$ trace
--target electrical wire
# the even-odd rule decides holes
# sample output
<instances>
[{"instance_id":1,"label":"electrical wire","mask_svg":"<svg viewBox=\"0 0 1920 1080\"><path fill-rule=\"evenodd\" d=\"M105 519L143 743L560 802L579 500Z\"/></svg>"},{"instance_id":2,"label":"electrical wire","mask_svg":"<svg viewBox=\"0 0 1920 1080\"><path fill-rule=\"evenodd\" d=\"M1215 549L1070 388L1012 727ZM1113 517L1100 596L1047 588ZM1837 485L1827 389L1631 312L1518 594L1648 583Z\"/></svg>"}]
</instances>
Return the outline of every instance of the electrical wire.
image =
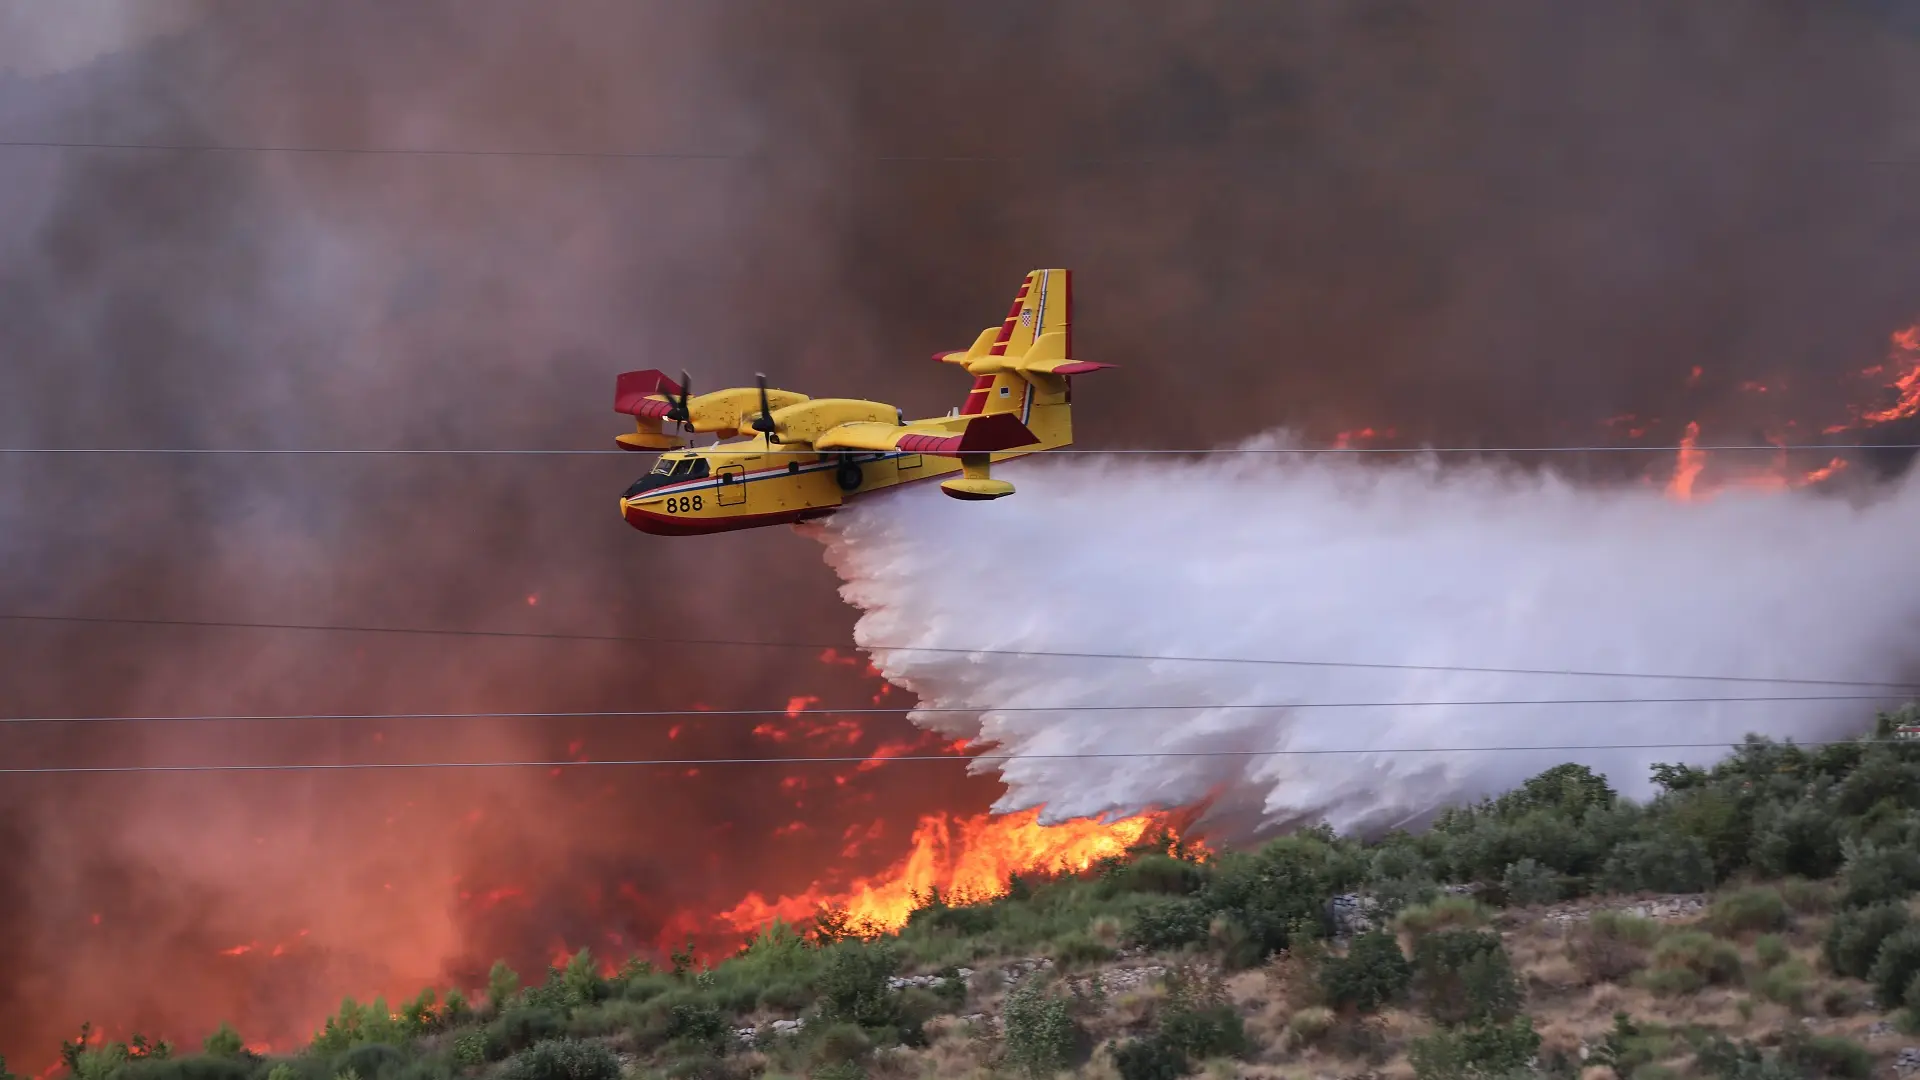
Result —
<instances>
[{"instance_id":1,"label":"electrical wire","mask_svg":"<svg viewBox=\"0 0 1920 1080\"><path fill-rule=\"evenodd\" d=\"M1243 751L1239 750L1030 754L909 754L886 756L751 757L489 761L446 761L87 766L34 766L0 767L0 775L75 774L295 772L487 768L684 767L727 765L883 764L921 762L973 763L981 761L1094 760L1160 758L1202 759L1383 754L1429 754L1613 750L1726 749L1745 745L1744 740L1742 741L1511 745L1443 747L1332 748ZM1843 739L1792 744L1802 748L1865 743L1911 743L1913 739Z\"/></svg>"},{"instance_id":2,"label":"electrical wire","mask_svg":"<svg viewBox=\"0 0 1920 1080\"><path fill-rule=\"evenodd\" d=\"M1744 444L1693 446L1663 445L1633 446L1605 445L1512 447L1225 447L1180 449L1158 448L1081 448L1067 447L1029 452L1030 458L1066 455L1135 456L1296 455L1362 455L1602 453L1755 452L1818 452L1884 450L1920 450L1920 443L1881 443L1877 444ZM0 447L0 455L296 456L504 456L603 457L630 456L637 452L617 449L523 448L278 448ZM809 449L755 448L755 454L812 456L823 452ZM695 450L715 447L687 447Z\"/></svg>"},{"instance_id":3,"label":"electrical wire","mask_svg":"<svg viewBox=\"0 0 1920 1080\"><path fill-rule=\"evenodd\" d=\"M914 653L967 656L1003 656L1060 659L1117 660L1175 663L1207 663L1338 669L1597 678L1815 686L1903 691L1920 690L1920 683L1820 678L1661 673L1432 664L1417 664L1249 657L1192 656L1082 651L860 644L667 636L295 623L145 618L13 613L0 613L0 621L180 628L233 629L358 633L488 639L598 642L686 646L827 650L851 648L872 653Z\"/></svg>"},{"instance_id":4,"label":"electrical wire","mask_svg":"<svg viewBox=\"0 0 1920 1080\"><path fill-rule=\"evenodd\" d=\"M453 157L656 161L735 161L767 163L783 160L783 155L747 152L558 150L323 146L289 144L273 145L113 142L80 140L12 139L0 141L4 148L230 154L264 153L306 155ZM1175 165L1195 163L1196 158L1126 157L1075 155L874 154L842 157L846 160L876 163L963 163L1089 165ZM1278 151L1222 155L1221 164L1294 163L1295 157ZM1920 165L1918 161L1895 158L1840 158L1831 163L1875 167ZM815 160L814 156L791 155L791 160Z\"/></svg>"},{"instance_id":5,"label":"electrical wire","mask_svg":"<svg viewBox=\"0 0 1920 1080\"><path fill-rule=\"evenodd\" d=\"M1107 713L1183 711L1416 708L1673 704L1702 703L1706 704L1889 701L1897 695L1790 695L1588 698L1304 702L1268 704L1243 703L944 707L898 706L893 707L617 710L256 714L173 714L157 715L0 717L0 725L45 724L252 722L456 720L483 719L740 719L948 714L1088 712Z\"/></svg>"}]
</instances>

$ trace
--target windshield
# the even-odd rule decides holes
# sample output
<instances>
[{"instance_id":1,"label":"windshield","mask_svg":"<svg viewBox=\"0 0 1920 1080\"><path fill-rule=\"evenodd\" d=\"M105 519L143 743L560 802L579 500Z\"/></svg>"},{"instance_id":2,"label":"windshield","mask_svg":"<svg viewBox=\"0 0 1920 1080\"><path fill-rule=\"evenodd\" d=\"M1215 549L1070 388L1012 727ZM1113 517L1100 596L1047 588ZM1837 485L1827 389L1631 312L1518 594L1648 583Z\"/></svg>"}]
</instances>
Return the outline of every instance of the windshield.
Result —
<instances>
[{"instance_id":1,"label":"windshield","mask_svg":"<svg viewBox=\"0 0 1920 1080\"><path fill-rule=\"evenodd\" d=\"M697 455L675 459L662 458L650 473L637 481L626 491L624 497L631 498L646 491L668 485L705 478L710 475L710 465L706 458Z\"/></svg>"}]
</instances>

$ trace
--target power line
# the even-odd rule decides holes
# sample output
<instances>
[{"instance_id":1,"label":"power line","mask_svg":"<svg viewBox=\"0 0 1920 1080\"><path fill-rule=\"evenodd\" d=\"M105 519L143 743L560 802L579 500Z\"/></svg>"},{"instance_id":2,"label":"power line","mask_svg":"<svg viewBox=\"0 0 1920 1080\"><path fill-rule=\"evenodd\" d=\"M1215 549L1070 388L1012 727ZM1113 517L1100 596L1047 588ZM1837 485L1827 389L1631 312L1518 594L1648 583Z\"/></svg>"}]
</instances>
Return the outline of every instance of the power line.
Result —
<instances>
[{"instance_id":1,"label":"power line","mask_svg":"<svg viewBox=\"0 0 1920 1080\"><path fill-rule=\"evenodd\" d=\"M801 160L801 156L750 152L559 150L408 147L214 144L208 143L153 143L39 139L0 140L4 148L226 154L257 154L509 158L656 161L727 161L771 163L783 160ZM926 154L838 155L843 160L876 163L1098 165L1175 165L1195 163L1201 159L1142 156ZM1265 153L1238 153L1205 160L1206 164L1292 163L1296 158L1273 150ZM1830 163L1871 167L1910 166L1920 162L1894 158L1835 159Z\"/></svg>"},{"instance_id":2,"label":"power line","mask_svg":"<svg viewBox=\"0 0 1920 1080\"><path fill-rule=\"evenodd\" d=\"M1513 745L1442 747L1336 748L1313 749L1063 753L1055 754L918 754L883 756L747 757L523 761L447 761L243 764L235 765L39 766L0 767L0 775L267 772L309 772L483 768L692 767L715 765L885 764L923 762L971 763L981 761L1089 760L1182 758L1189 759L1359 755L1372 754L1428 754L1610 750L1726 749L1744 746L1744 741ZM1909 743L1913 740L1868 738L1793 743L1801 747L1881 743Z\"/></svg>"},{"instance_id":3,"label":"power line","mask_svg":"<svg viewBox=\"0 0 1920 1080\"><path fill-rule=\"evenodd\" d=\"M1614 705L1706 703L1710 704L1887 701L1894 695L1789 695L1446 700L1304 702L1263 704L1241 703L947 707L898 706L894 707L618 710L256 714L189 714L45 717L0 717L0 724L41 724L254 722L453 720L484 719L738 719L867 716L918 714L1041 713L1068 712L1262 711L1268 710Z\"/></svg>"},{"instance_id":4,"label":"power line","mask_svg":"<svg viewBox=\"0 0 1920 1080\"><path fill-rule=\"evenodd\" d=\"M1144 448L1136 449L1067 447L1029 452L1028 457L1068 455L1127 456L1306 455L1363 455L1606 453L1751 452L1820 452L1882 450L1920 450L1920 443L1879 443L1875 444L1782 444L1680 446L1674 445L1623 446L1615 445L1509 447L1272 447ZM513 456L596 457L633 456L636 452L614 449L522 448L276 448L0 447L2 455L288 456ZM823 452L811 450L771 448L753 451L760 454L812 456Z\"/></svg>"},{"instance_id":5,"label":"power line","mask_svg":"<svg viewBox=\"0 0 1920 1080\"><path fill-rule=\"evenodd\" d=\"M1920 690L1920 683L1817 678L1599 671L1592 670L1239 657L1166 655L1109 652L920 646L885 644L857 644L850 647L871 653L921 653L938 655L989 656L1249 665L1366 670L1600 678L1818 686L1909 691ZM843 642L813 642L639 635L322 624L0 613L0 621L155 627L358 633L488 639L570 641L712 647L836 650L849 647Z\"/></svg>"}]
</instances>

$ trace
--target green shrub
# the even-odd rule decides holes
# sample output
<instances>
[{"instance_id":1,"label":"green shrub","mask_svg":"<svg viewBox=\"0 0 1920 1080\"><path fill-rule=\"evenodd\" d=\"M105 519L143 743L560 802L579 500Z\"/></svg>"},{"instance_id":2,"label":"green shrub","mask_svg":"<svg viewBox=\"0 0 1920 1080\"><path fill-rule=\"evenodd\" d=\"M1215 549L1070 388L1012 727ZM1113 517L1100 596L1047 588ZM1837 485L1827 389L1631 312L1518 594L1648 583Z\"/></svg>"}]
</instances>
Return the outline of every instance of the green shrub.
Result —
<instances>
[{"instance_id":1,"label":"green shrub","mask_svg":"<svg viewBox=\"0 0 1920 1080\"><path fill-rule=\"evenodd\" d=\"M1644 1026L1633 1021L1626 1012L1615 1012L1613 1027L1588 1059L1588 1064L1608 1067L1618 1078L1639 1076L1655 1062L1670 1055L1675 1050L1675 1041L1671 1033L1658 1025Z\"/></svg>"},{"instance_id":2,"label":"green shrub","mask_svg":"<svg viewBox=\"0 0 1920 1080\"><path fill-rule=\"evenodd\" d=\"M872 1041L863 1029L857 1025L843 1021L827 1025L814 1036L812 1058L816 1065L846 1064L863 1060L872 1048Z\"/></svg>"},{"instance_id":3,"label":"green shrub","mask_svg":"<svg viewBox=\"0 0 1920 1080\"><path fill-rule=\"evenodd\" d=\"M221 1058L232 1058L241 1056L245 1051L244 1042L236 1030L228 1023L223 1021L216 1030L203 1040L203 1052L206 1056Z\"/></svg>"},{"instance_id":4,"label":"green shrub","mask_svg":"<svg viewBox=\"0 0 1920 1080\"><path fill-rule=\"evenodd\" d=\"M1646 974L1647 987L1662 996L1691 993L1707 985L1724 985L1737 982L1741 974L1740 955L1731 944L1699 931L1681 931L1662 938L1655 947L1650 968Z\"/></svg>"},{"instance_id":5,"label":"green shrub","mask_svg":"<svg viewBox=\"0 0 1920 1080\"><path fill-rule=\"evenodd\" d=\"M1767 969L1755 980L1753 989L1757 996L1788 1008L1797 1013L1805 1013L1808 1009L1808 998L1813 972L1803 961L1787 960Z\"/></svg>"},{"instance_id":6,"label":"green shrub","mask_svg":"<svg viewBox=\"0 0 1920 1080\"><path fill-rule=\"evenodd\" d=\"M1191 1067L1188 1057L1165 1039L1157 1036L1132 1039L1113 1047L1112 1054L1115 1069L1122 1080L1174 1080L1187 1074Z\"/></svg>"},{"instance_id":7,"label":"green shrub","mask_svg":"<svg viewBox=\"0 0 1920 1080\"><path fill-rule=\"evenodd\" d=\"M389 1011L384 999L377 998L369 1004L361 1005L349 998L344 1000L338 1013L325 1019L321 1030L315 1037L311 1045L316 1052L325 1055L336 1054L355 1046L373 1043L396 1044L406 1041L407 1033Z\"/></svg>"},{"instance_id":8,"label":"green shrub","mask_svg":"<svg viewBox=\"0 0 1920 1080\"><path fill-rule=\"evenodd\" d=\"M348 1073L371 1080L380 1080L396 1072L406 1064L406 1057L397 1047L383 1043L365 1043L354 1047L334 1059L331 1067L337 1073Z\"/></svg>"},{"instance_id":9,"label":"green shrub","mask_svg":"<svg viewBox=\"0 0 1920 1080\"><path fill-rule=\"evenodd\" d=\"M1763 969L1769 969L1786 961L1791 954L1788 942L1778 934L1763 934L1755 940L1754 947L1757 960Z\"/></svg>"},{"instance_id":10,"label":"green shrub","mask_svg":"<svg viewBox=\"0 0 1920 1080\"><path fill-rule=\"evenodd\" d=\"M1752 886L1724 894L1714 900L1705 915L1704 923L1713 933L1729 936L1780 930L1786 928L1791 921L1792 911L1777 889L1764 886Z\"/></svg>"},{"instance_id":11,"label":"green shrub","mask_svg":"<svg viewBox=\"0 0 1920 1080\"><path fill-rule=\"evenodd\" d=\"M1756 815L1752 859L1756 868L1769 877L1795 876L1810 879L1828 878L1840 869L1843 859L1839 821L1829 807L1807 800L1799 800L1786 804L1764 803Z\"/></svg>"},{"instance_id":12,"label":"green shrub","mask_svg":"<svg viewBox=\"0 0 1920 1080\"><path fill-rule=\"evenodd\" d=\"M1550 904L1560 899L1562 891L1559 875L1553 870L1529 858L1523 858L1506 866L1502 874L1502 886L1508 906L1529 907Z\"/></svg>"},{"instance_id":13,"label":"green shrub","mask_svg":"<svg viewBox=\"0 0 1920 1080\"><path fill-rule=\"evenodd\" d=\"M1864 1046L1844 1037L1811 1035L1799 1030L1791 1030L1782 1038L1779 1054L1781 1060L1797 1068L1801 1076L1855 1080L1868 1080L1873 1071L1873 1056Z\"/></svg>"},{"instance_id":14,"label":"green shrub","mask_svg":"<svg viewBox=\"0 0 1920 1080\"><path fill-rule=\"evenodd\" d=\"M1323 1038L1335 1026L1336 1018L1332 1010L1323 1006L1312 1006L1294 1012L1288 1021L1287 1030L1290 1041L1296 1046L1312 1046Z\"/></svg>"},{"instance_id":15,"label":"green shrub","mask_svg":"<svg viewBox=\"0 0 1920 1080\"><path fill-rule=\"evenodd\" d=\"M1111 959L1116 955L1113 949L1082 932L1066 936L1055 943L1049 954L1058 970L1066 971L1095 966Z\"/></svg>"},{"instance_id":16,"label":"green shrub","mask_svg":"<svg viewBox=\"0 0 1920 1080\"><path fill-rule=\"evenodd\" d=\"M1814 881L1798 878L1788 878L1778 883L1779 891L1793 911L1801 915L1822 914L1831 910L1835 901L1835 888L1827 881Z\"/></svg>"},{"instance_id":17,"label":"green shrub","mask_svg":"<svg viewBox=\"0 0 1920 1080\"><path fill-rule=\"evenodd\" d=\"M1047 1076L1067 1066L1073 1055L1077 1037L1076 1026L1069 1012L1067 1000L1048 992L1037 977L1029 977L1007 997L1002 1012L1006 1057L1010 1066L1033 1077Z\"/></svg>"},{"instance_id":18,"label":"green shrub","mask_svg":"<svg viewBox=\"0 0 1920 1080\"><path fill-rule=\"evenodd\" d=\"M1700 892L1711 888L1716 880L1715 865L1705 843L1696 836L1681 835L1623 843L1607 858L1600 875L1603 886L1610 891L1624 893L1647 892Z\"/></svg>"},{"instance_id":19,"label":"green shrub","mask_svg":"<svg viewBox=\"0 0 1920 1080\"><path fill-rule=\"evenodd\" d=\"M1906 900L1920 887L1920 853L1903 846L1882 846L1867 842L1846 845L1846 861L1841 877L1843 907L1853 908Z\"/></svg>"},{"instance_id":20,"label":"green shrub","mask_svg":"<svg viewBox=\"0 0 1920 1080\"><path fill-rule=\"evenodd\" d=\"M467 1031L459 1034L453 1041L451 1055L455 1063L464 1068L476 1068L489 1060L487 1036L484 1031ZM294 1080L290 1076L283 1080Z\"/></svg>"},{"instance_id":21,"label":"green shrub","mask_svg":"<svg viewBox=\"0 0 1920 1080\"><path fill-rule=\"evenodd\" d=\"M112 1080L248 1080L255 1072L248 1059L201 1056L157 1059L142 1057L124 1061L112 1074Z\"/></svg>"},{"instance_id":22,"label":"green shrub","mask_svg":"<svg viewBox=\"0 0 1920 1080\"><path fill-rule=\"evenodd\" d=\"M1229 957L1230 963L1254 962L1285 948L1290 938L1307 927L1317 934L1325 931L1330 897L1360 877L1361 866L1349 856L1344 855L1322 834L1307 832L1276 839L1253 854L1227 853L1214 862L1211 878L1198 897L1209 913L1226 914L1245 929L1248 947L1244 955Z\"/></svg>"},{"instance_id":23,"label":"green shrub","mask_svg":"<svg viewBox=\"0 0 1920 1080\"><path fill-rule=\"evenodd\" d=\"M1195 900L1183 898L1161 901L1144 907L1137 913L1127 936L1128 943L1136 947L1152 951L1166 951L1204 940L1208 933L1211 915L1204 905Z\"/></svg>"},{"instance_id":24,"label":"green shrub","mask_svg":"<svg viewBox=\"0 0 1920 1080\"><path fill-rule=\"evenodd\" d=\"M516 972L506 964L504 960L496 960L489 972L487 986L487 1000L489 1009L497 1013L505 1010L520 987L520 979Z\"/></svg>"},{"instance_id":25,"label":"green shrub","mask_svg":"<svg viewBox=\"0 0 1920 1080\"><path fill-rule=\"evenodd\" d=\"M540 1041L558 1037L563 1033L564 1024L558 1013L548 1008L515 1007L501 1014L488 1028L489 1057L496 1060L528 1048Z\"/></svg>"},{"instance_id":26,"label":"green shrub","mask_svg":"<svg viewBox=\"0 0 1920 1080\"><path fill-rule=\"evenodd\" d=\"M500 1080L620 1080L620 1065L614 1053L605 1045L568 1039L542 1041L508 1059L499 1072Z\"/></svg>"},{"instance_id":27,"label":"green shrub","mask_svg":"<svg viewBox=\"0 0 1920 1080\"><path fill-rule=\"evenodd\" d=\"M1241 1057L1251 1049L1242 1020L1233 1007L1217 975L1196 975L1177 969L1167 979L1168 1000L1160 1012L1160 1038L1189 1058Z\"/></svg>"},{"instance_id":28,"label":"green shrub","mask_svg":"<svg viewBox=\"0 0 1920 1080\"><path fill-rule=\"evenodd\" d=\"M1428 1014L1442 1024L1504 1022L1519 1010L1523 992L1499 935L1489 931L1449 930L1423 937L1415 949L1413 986Z\"/></svg>"},{"instance_id":29,"label":"green shrub","mask_svg":"<svg viewBox=\"0 0 1920 1080\"><path fill-rule=\"evenodd\" d=\"M1838 975L1866 979L1884 940L1909 927L1911 918L1904 906L1894 903L1882 903L1855 910L1843 910L1834 916L1824 943L1824 952L1829 968Z\"/></svg>"},{"instance_id":30,"label":"green shrub","mask_svg":"<svg viewBox=\"0 0 1920 1080\"><path fill-rule=\"evenodd\" d=\"M1444 1029L1412 1041L1407 1052L1418 1080L1476 1080L1482 1078L1503 1077L1524 1070L1537 1053L1541 1040L1527 1017L1519 1017L1506 1024L1477 1027Z\"/></svg>"},{"instance_id":31,"label":"green shrub","mask_svg":"<svg viewBox=\"0 0 1920 1080\"><path fill-rule=\"evenodd\" d=\"M1149 854L1121 865L1104 877L1110 893L1139 893L1184 896L1199 890L1206 881L1206 870L1194 863L1161 854Z\"/></svg>"},{"instance_id":32,"label":"green shrub","mask_svg":"<svg viewBox=\"0 0 1920 1080\"><path fill-rule=\"evenodd\" d=\"M1400 998L1408 988L1412 977L1412 966L1404 955L1395 936L1384 931L1372 931L1358 935L1353 939L1345 956L1329 956L1321 963L1318 983L1324 999L1334 1007L1361 1012L1372 1012Z\"/></svg>"},{"instance_id":33,"label":"green shrub","mask_svg":"<svg viewBox=\"0 0 1920 1080\"><path fill-rule=\"evenodd\" d=\"M1884 939L1868 974L1868 981L1873 984L1876 998L1883 1010L1892 1010L1906 1003L1904 999L1909 986L1920 973L1920 927L1910 926Z\"/></svg>"},{"instance_id":34,"label":"green shrub","mask_svg":"<svg viewBox=\"0 0 1920 1080\"><path fill-rule=\"evenodd\" d=\"M683 1052L716 1055L722 1054L728 1049L734 1030L728 1018L712 1003L696 1000L681 1000L667 1006L667 1021L663 1033L665 1040Z\"/></svg>"},{"instance_id":35,"label":"green shrub","mask_svg":"<svg viewBox=\"0 0 1920 1080\"><path fill-rule=\"evenodd\" d=\"M1401 912L1395 921L1396 929L1408 935L1417 948L1419 940L1426 935L1448 930L1474 928L1486 924L1489 913L1485 907L1471 897L1452 895L1439 898L1428 904L1408 908Z\"/></svg>"},{"instance_id":36,"label":"green shrub","mask_svg":"<svg viewBox=\"0 0 1920 1080\"><path fill-rule=\"evenodd\" d=\"M1622 981L1645 967L1651 950L1662 934L1662 927L1653 920L1619 911L1596 911L1570 934L1569 956L1581 970L1589 983Z\"/></svg>"},{"instance_id":37,"label":"green shrub","mask_svg":"<svg viewBox=\"0 0 1920 1080\"><path fill-rule=\"evenodd\" d=\"M898 955L890 945L874 945L848 940L832 946L819 982L820 1012L824 1019L847 1021L869 1029L895 1026L900 1019L897 1000L889 990L888 981L899 969Z\"/></svg>"}]
</instances>

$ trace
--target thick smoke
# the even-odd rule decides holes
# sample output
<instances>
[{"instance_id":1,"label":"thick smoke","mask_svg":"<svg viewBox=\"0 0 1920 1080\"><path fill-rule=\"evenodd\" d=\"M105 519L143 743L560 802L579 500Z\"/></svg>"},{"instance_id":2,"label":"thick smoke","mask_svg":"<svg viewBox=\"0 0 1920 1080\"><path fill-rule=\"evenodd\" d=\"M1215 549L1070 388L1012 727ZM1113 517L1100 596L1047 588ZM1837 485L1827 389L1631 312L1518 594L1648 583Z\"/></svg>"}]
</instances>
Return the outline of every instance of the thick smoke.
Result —
<instances>
[{"instance_id":1,"label":"thick smoke","mask_svg":"<svg viewBox=\"0 0 1920 1080\"><path fill-rule=\"evenodd\" d=\"M64 143L689 153L663 159L0 148L0 443L9 446L604 447L621 425L608 410L612 374L630 367L688 368L700 390L768 371L778 385L940 413L965 391L923 357L970 341L1032 266L1075 267L1082 351L1122 365L1079 418L1085 445L1201 445L1286 425L1321 436L1364 424L1438 442L1504 445L1589 441L1605 418L1632 411L1664 442L1697 417L1714 441L1842 401L1836 370L1870 356L1920 297L1920 215L1907 170L1861 164L1920 153L1915 41L1886 4L1779 1L1704 6L1361 2L942 1L878 9L870 3L379 0L0 3L0 140ZM988 806L996 785L934 770L872 769L829 796L788 797L767 774L359 774L293 779L7 777L0 803L0 1052L37 1069L82 1019L193 1039L223 1018L283 1044L339 999L476 974L496 955L536 968L557 944L658 942L684 913L798 889L844 858L847 825ZM6 458L0 461L0 612L520 628L701 637L843 638L853 622L809 543L782 531L674 544L632 535L612 505L641 462L619 459ZM0 683L10 715L766 706L800 693L866 705L871 687L802 653L0 624ZM0 760L28 765L407 757L699 756L767 745L719 722L672 738L650 723L7 725ZM877 870L906 838L890 834L846 869ZM859 748L916 732L874 722Z\"/></svg>"},{"instance_id":2,"label":"thick smoke","mask_svg":"<svg viewBox=\"0 0 1920 1080\"><path fill-rule=\"evenodd\" d=\"M1920 652L1920 590L1910 586L1911 537L1920 525L1920 485L1909 480L1865 503L1805 491L1782 495L1731 492L1707 502L1680 503L1645 485L1599 489L1483 465L1443 471L1434 460L1378 467L1320 457L1229 455L1181 463L1135 459L1052 460L1007 466L1018 495L989 505L955 503L933 490L905 491L838 515L825 530L829 561L846 580L842 595L865 612L855 632L886 674L930 709L918 722L985 743L1009 789L995 807L1069 817L1216 801L1219 831L1231 835L1323 818L1342 830L1388 827L1507 788L1543 767L1572 759L1600 769L1627 795L1645 796L1653 761L1707 762L1725 751L1671 744L1737 742L1749 732L1816 740L1858 733L1876 706L1862 701L1495 705L1471 702L1872 693L1870 689L1443 671L1446 667L1882 681L1903 678ZM1405 665L1427 670L1047 657L1021 651Z\"/></svg>"}]
</instances>

